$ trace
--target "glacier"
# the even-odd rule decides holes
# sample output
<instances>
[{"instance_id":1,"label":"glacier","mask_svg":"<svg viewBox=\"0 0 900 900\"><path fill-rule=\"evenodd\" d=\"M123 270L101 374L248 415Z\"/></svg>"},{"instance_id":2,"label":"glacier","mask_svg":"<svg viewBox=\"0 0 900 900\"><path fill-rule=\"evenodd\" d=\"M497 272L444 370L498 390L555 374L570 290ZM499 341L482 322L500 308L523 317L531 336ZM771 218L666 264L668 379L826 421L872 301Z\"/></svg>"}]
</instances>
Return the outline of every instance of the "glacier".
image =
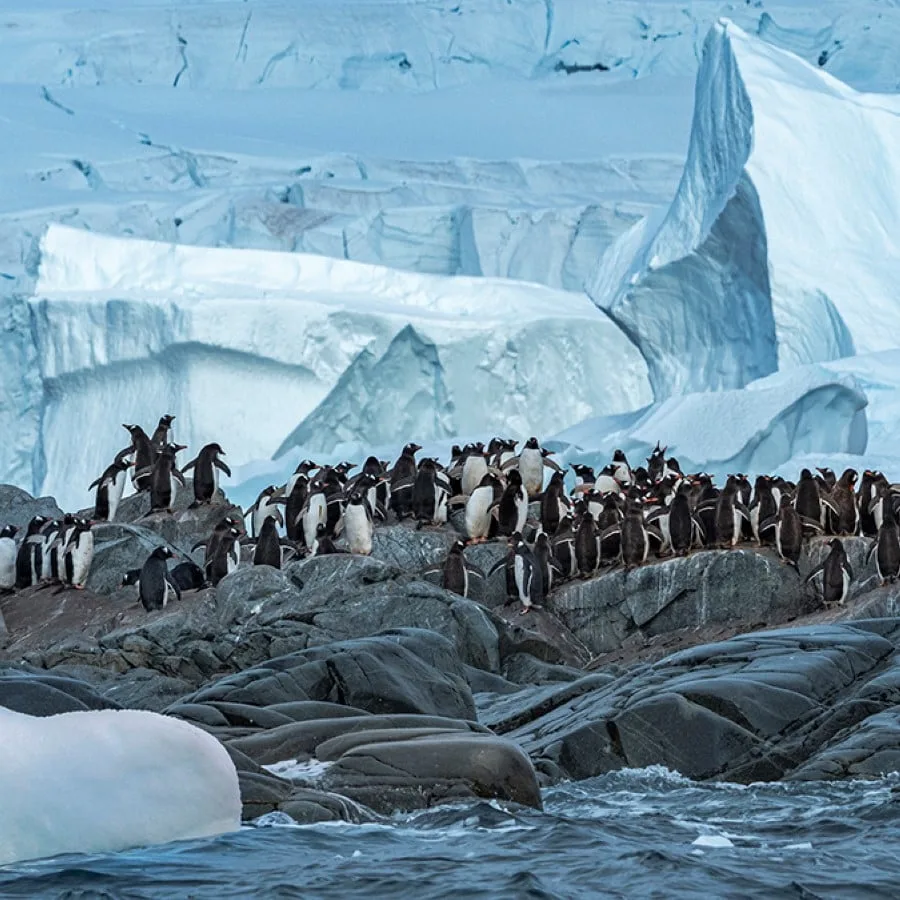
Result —
<instances>
[{"instance_id":1,"label":"glacier","mask_svg":"<svg viewBox=\"0 0 900 900\"><path fill-rule=\"evenodd\" d=\"M79 711L44 717L31 716L0 707L0 727L4 733L0 748L0 792L3 798L3 815L0 819L0 865L64 853L101 853L183 839L211 836L239 830L241 805L236 769L221 743L188 722L151 712L132 710Z\"/></svg>"}]
</instances>

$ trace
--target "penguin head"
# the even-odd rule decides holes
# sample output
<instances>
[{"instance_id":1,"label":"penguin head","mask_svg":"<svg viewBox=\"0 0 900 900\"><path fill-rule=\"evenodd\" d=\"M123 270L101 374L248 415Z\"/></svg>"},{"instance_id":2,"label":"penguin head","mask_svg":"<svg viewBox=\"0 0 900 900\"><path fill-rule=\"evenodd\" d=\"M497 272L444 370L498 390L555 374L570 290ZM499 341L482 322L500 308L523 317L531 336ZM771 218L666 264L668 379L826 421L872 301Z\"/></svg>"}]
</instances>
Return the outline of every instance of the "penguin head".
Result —
<instances>
[{"instance_id":1,"label":"penguin head","mask_svg":"<svg viewBox=\"0 0 900 900\"><path fill-rule=\"evenodd\" d=\"M8 524L4 526L0 532L0 538L13 538L18 531L17 526Z\"/></svg>"},{"instance_id":2,"label":"penguin head","mask_svg":"<svg viewBox=\"0 0 900 900\"><path fill-rule=\"evenodd\" d=\"M842 473L840 480L842 483L852 489L858 480L858 475L855 469L849 468Z\"/></svg>"},{"instance_id":3,"label":"penguin head","mask_svg":"<svg viewBox=\"0 0 900 900\"><path fill-rule=\"evenodd\" d=\"M613 456L613 463L622 463L627 465L627 459L624 453L621 449L615 449Z\"/></svg>"},{"instance_id":4,"label":"penguin head","mask_svg":"<svg viewBox=\"0 0 900 900\"><path fill-rule=\"evenodd\" d=\"M207 445L204 449L209 453L216 456L223 456L227 455L220 445L221 444L216 443L212 443Z\"/></svg>"},{"instance_id":5,"label":"penguin head","mask_svg":"<svg viewBox=\"0 0 900 900\"><path fill-rule=\"evenodd\" d=\"M334 468L335 471L342 475L346 475L349 471L358 466L354 462L344 461L336 465Z\"/></svg>"},{"instance_id":6,"label":"penguin head","mask_svg":"<svg viewBox=\"0 0 900 900\"><path fill-rule=\"evenodd\" d=\"M453 543L449 549L448 553L453 554L462 554L466 546L464 541L460 539L456 539Z\"/></svg>"},{"instance_id":7,"label":"penguin head","mask_svg":"<svg viewBox=\"0 0 900 900\"><path fill-rule=\"evenodd\" d=\"M320 522L316 528L316 538L320 540L326 536L326 527L325 523Z\"/></svg>"},{"instance_id":8,"label":"penguin head","mask_svg":"<svg viewBox=\"0 0 900 900\"><path fill-rule=\"evenodd\" d=\"M298 464L294 474L309 474L312 470L320 468L320 466L309 459L305 459ZM369 457L367 464L373 459L373 457Z\"/></svg>"},{"instance_id":9,"label":"penguin head","mask_svg":"<svg viewBox=\"0 0 900 900\"><path fill-rule=\"evenodd\" d=\"M506 473L507 483L515 487L521 487L523 484L521 474L517 468L512 468Z\"/></svg>"},{"instance_id":10,"label":"penguin head","mask_svg":"<svg viewBox=\"0 0 900 900\"><path fill-rule=\"evenodd\" d=\"M176 554L174 553L172 549L167 546L159 546L150 554L151 558L166 560L167 559L174 558Z\"/></svg>"},{"instance_id":11,"label":"penguin head","mask_svg":"<svg viewBox=\"0 0 900 900\"><path fill-rule=\"evenodd\" d=\"M364 494L355 490L350 493L348 500L349 504L354 505L361 505L365 500Z\"/></svg>"},{"instance_id":12,"label":"penguin head","mask_svg":"<svg viewBox=\"0 0 900 900\"><path fill-rule=\"evenodd\" d=\"M404 446L403 451L403 455L414 456L416 452L422 449L422 446L417 444L413 442L411 442Z\"/></svg>"},{"instance_id":13,"label":"penguin head","mask_svg":"<svg viewBox=\"0 0 900 900\"><path fill-rule=\"evenodd\" d=\"M129 446L116 454L113 464L120 468L124 469L134 464L133 459L128 458L133 456L134 452L133 448Z\"/></svg>"},{"instance_id":14,"label":"penguin head","mask_svg":"<svg viewBox=\"0 0 900 900\"><path fill-rule=\"evenodd\" d=\"M173 415L166 414L160 418L158 423L158 427L163 428L169 428L176 417Z\"/></svg>"},{"instance_id":15,"label":"penguin head","mask_svg":"<svg viewBox=\"0 0 900 900\"><path fill-rule=\"evenodd\" d=\"M801 470L800 479L802 481L806 480L810 480L813 478L812 474L810 470L806 468Z\"/></svg>"},{"instance_id":16,"label":"penguin head","mask_svg":"<svg viewBox=\"0 0 900 900\"><path fill-rule=\"evenodd\" d=\"M539 449L539 444L538 440L535 436L531 436L527 441L524 448L531 449Z\"/></svg>"},{"instance_id":17,"label":"penguin head","mask_svg":"<svg viewBox=\"0 0 900 900\"><path fill-rule=\"evenodd\" d=\"M136 585L139 581L141 569L132 569L125 573L122 578L119 585L121 587Z\"/></svg>"}]
</instances>

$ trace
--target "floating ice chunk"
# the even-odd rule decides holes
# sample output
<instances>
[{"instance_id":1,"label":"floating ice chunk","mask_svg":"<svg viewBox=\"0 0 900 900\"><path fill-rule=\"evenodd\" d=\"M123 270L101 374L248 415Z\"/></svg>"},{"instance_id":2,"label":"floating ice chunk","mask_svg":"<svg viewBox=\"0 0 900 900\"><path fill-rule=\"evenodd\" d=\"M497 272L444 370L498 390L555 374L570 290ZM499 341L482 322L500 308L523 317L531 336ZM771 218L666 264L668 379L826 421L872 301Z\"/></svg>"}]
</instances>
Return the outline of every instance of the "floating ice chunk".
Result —
<instances>
[{"instance_id":1,"label":"floating ice chunk","mask_svg":"<svg viewBox=\"0 0 900 900\"><path fill-rule=\"evenodd\" d=\"M216 739L189 723L148 711L116 710L70 712L42 719L0 708L0 791L3 812L0 818L0 864L73 852L107 852L183 839L205 837L237 830L240 826L241 801L236 770L223 746Z\"/></svg>"},{"instance_id":2,"label":"floating ice chunk","mask_svg":"<svg viewBox=\"0 0 900 900\"><path fill-rule=\"evenodd\" d=\"M700 835L692 842L692 846L711 848L731 848L735 846L729 838L719 835Z\"/></svg>"}]
</instances>

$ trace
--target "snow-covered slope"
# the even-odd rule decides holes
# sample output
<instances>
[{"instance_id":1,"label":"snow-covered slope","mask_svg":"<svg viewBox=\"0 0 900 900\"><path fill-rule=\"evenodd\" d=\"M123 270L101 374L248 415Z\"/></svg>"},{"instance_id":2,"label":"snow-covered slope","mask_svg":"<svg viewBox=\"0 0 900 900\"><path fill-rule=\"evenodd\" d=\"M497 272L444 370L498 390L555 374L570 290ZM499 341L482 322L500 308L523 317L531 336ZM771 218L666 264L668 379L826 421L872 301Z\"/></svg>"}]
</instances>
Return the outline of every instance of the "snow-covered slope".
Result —
<instances>
[{"instance_id":1,"label":"snow-covered slope","mask_svg":"<svg viewBox=\"0 0 900 900\"><path fill-rule=\"evenodd\" d=\"M515 281L427 276L317 256L264 251L198 248L102 236L52 225L42 239L40 270L31 308L46 399L39 441L42 458L40 490L58 497L63 505L84 505L85 489L126 441L120 423L136 421L149 425L164 411L175 415L177 440L192 447L219 440L235 464L273 456L297 425L304 445L329 450L339 441L385 442L505 429L522 438L599 413L621 412L648 403L650 396L644 361L630 342L586 296Z\"/></svg>"},{"instance_id":2,"label":"snow-covered slope","mask_svg":"<svg viewBox=\"0 0 900 900\"><path fill-rule=\"evenodd\" d=\"M797 57L751 37L733 24L723 20L710 29L698 78L691 143L682 180L669 210L655 221L644 219L608 250L590 286L590 294L636 340L648 362L657 397L684 391L739 387L776 369L891 348L898 343L893 330L900 308L896 287L900 274L900 167L894 149L900 145L900 98L859 93Z\"/></svg>"}]
</instances>

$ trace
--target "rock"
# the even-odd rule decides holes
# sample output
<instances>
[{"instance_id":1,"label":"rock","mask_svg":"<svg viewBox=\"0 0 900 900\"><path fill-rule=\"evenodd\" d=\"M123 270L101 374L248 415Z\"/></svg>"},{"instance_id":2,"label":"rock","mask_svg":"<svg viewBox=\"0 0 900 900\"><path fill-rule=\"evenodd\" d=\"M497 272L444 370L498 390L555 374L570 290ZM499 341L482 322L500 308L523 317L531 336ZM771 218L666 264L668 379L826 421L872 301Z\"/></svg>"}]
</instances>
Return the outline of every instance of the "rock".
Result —
<instances>
[{"instance_id":1,"label":"rock","mask_svg":"<svg viewBox=\"0 0 900 900\"><path fill-rule=\"evenodd\" d=\"M372 558L382 561L404 572L412 574L435 564L443 563L449 549L458 536L453 529L447 527L441 528L425 527L417 530L415 524L409 519L401 523L376 528L373 540Z\"/></svg>"},{"instance_id":2,"label":"rock","mask_svg":"<svg viewBox=\"0 0 900 900\"><path fill-rule=\"evenodd\" d=\"M120 706L97 693L84 683L64 677L3 667L0 671L0 706L22 713L37 716L48 716L60 713L81 710L116 709Z\"/></svg>"},{"instance_id":3,"label":"rock","mask_svg":"<svg viewBox=\"0 0 900 900\"><path fill-rule=\"evenodd\" d=\"M91 591L102 594L111 594L118 589L126 572L136 568L141 568L148 557L156 547L167 545L167 541L154 531L144 526L115 523L100 523L94 527L95 552L86 586Z\"/></svg>"},{"instance_id":4,"label":"rock","mask_svg":"<svg viewBox=\"0 0 900 900\"><path fill-rule=\"evenodd\" d=\"M336 793L306 788L294 788L288 798L278 803L278 810L284 813L300 824L310 824L320 822L342 821L357 824L376 822L381 819L374 812L348 798Z\"/></svg>"},{"instance_id":5,"label":"rock","mask_svg":"<svg viewBox=\"0 0 900 900\"><path fill-rule=\"evenodd\" d=\"M504 624L500 633L500 654L504 662L510 656L525 653L545 662L581 668L591 660L591 652L549 609L534 606L526 612L518 601L493 610L494 616Z\"/></svg>"},{"instance_id":6,"label":"rock","mask_svg":"<svg viewBox=\"0 0 900 900\"><path fill-rule=\"evenodd\" d=\"M466 729L450 729L437 727L409 727L373 728L337 735L318 744L315 749L316 759L323 762L335 761L354 747L376 743L403 741L440 734L447 734Z\"/></svg>"},{"instance_id":7,"label":"rock","mask_svg":"<svg viewBox=\"0 0 900 900\"><path fill-rule=\"evenodd\" d=\"M221 580L215 590L215 600L220 622L226 625L244 622L265 610L265 617L268 621L296 611L300 606L300 590L292 579L283 571L267 566L248 566L239 568Z\"/></svg>"},{"instance_id":8,"label":"rock","mask_svg":"<svg viewBox=\"0 0 900 900\"><path fill-rule=\"evenodd\" d=\"M37 515L43 515L49 518L62 518L63 512L52 497L34 498L24 490L14 486L5 484L0 486L0 527L8 524L16 526L20 529L24 529L32 518Z\"/></svg>"},{"instance_id":9,"label":"rock","mask_svg":"<svg viewBox=\"0 0 900 900\"><path fill-rule=\"evenodd\" d=\"M505 659L503 667L503 675L507 680L520 684L535 684L576 681L584 675L583 671L569 666L556 665L542 661L527 653L516 653Z\"/></svg>"},{"instance_id":10,"label":"rock","mask_svg":"<svg viewBox=\"0 0 900 900\"><path fill-rule=\"evenodd\" d=\"M528 757L514 743L495 736L460 733L449 735L435 735L402 741L367 744L350 749L328 768L322 777L322 786L358 801L380 813L426 808L444 802L488 798L514 802L541 809L542 801L535 771Z\"/></svg>"}]
</instances>

